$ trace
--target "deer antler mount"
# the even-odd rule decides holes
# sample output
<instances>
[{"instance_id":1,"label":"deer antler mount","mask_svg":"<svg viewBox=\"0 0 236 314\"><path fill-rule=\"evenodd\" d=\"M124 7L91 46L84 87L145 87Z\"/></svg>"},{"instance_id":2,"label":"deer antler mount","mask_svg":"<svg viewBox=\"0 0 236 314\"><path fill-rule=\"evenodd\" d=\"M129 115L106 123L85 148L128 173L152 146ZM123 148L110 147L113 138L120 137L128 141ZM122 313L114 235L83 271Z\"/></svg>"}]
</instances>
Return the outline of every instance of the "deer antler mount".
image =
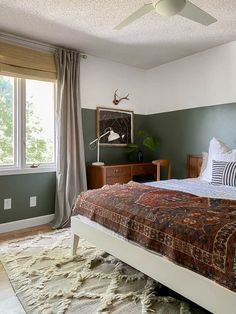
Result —
<instances>
[{"instance_id":1,"label":"deer antler mount","mask_svg":"<svg viewBox=\"0 0 236 314\"><path fill-rule=\"evenodd\" d=\"M123 100L127 100L128 101L129 100L128 96L130 95L128 93L127 96L123 97L119 97L117 94L118 89L117 89L114 94L113 104L116 105L117 105Z\"/></svg>"}]
</instances>

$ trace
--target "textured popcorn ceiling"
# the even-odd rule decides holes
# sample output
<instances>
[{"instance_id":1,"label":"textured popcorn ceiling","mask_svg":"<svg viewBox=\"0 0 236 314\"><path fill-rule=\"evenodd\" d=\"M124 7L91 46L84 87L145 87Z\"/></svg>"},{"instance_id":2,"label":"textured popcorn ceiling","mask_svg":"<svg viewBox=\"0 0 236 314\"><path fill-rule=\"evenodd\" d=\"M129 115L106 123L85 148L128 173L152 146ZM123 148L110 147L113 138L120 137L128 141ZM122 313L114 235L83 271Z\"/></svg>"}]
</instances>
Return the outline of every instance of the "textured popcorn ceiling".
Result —
<instances>
[{"instance_id":1,"label":"textured popcorn ceiling","mask_svg":"<svg viewBox=\"0 0 236 314\"><path fill-rule=\"evenodd\" d=\"M121 31L116 31L112 29L126 17L145 3L151 2L147 0L45 0L0 0L0 31L6 32L58 45L75 48L90 54L146 69L189 55L236 39L236 0L192 0L192 2L207 11L218 19L217 23L207 27L198 24L179 16L169 17L162 17L154 12L145 16Z\"/></svg>"}]
</instances>

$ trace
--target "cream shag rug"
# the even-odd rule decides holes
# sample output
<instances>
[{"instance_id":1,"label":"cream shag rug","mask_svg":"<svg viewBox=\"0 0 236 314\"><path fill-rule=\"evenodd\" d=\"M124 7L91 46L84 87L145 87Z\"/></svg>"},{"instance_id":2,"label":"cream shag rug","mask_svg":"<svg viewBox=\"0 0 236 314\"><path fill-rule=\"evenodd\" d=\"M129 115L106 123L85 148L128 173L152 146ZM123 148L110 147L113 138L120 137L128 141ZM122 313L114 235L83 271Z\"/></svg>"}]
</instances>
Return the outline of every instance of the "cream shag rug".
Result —
<instances>
[{"instance_id":1,"label":"cream shag rug","mask_svg":"<svg viewBox=\"0 0 236 314\"><path fill-rule=\"evenodd\" d=\"M69 228L11 242L1 247L1 260L16 293L27 313L49 314L54 313L77 313L81 314L90 313L125 313L139 313L178 314L199 313L189 304L169 296L159 296L161 285L110 255L97 249L92 245L84 240L80 240L77 256L73 257L70 252L70 233Z\"/></svg>"}]
</instances>

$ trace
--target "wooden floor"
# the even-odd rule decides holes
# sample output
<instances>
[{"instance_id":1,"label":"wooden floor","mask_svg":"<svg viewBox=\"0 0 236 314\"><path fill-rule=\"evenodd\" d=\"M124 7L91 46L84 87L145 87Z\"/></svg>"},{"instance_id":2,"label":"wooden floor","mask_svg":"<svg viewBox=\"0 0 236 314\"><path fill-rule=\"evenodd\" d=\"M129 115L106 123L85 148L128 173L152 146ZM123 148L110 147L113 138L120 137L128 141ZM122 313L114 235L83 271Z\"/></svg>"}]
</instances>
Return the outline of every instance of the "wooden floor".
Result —
<instances>
[{"instance_id":1,"label":"wooden floor","mask_svg":"<svg viewBox=\"0 0 236 314\"><path fill-rule=\"evenodd\" d=\"M0 264L0 314L24 314L25 312L22 307L18 299L15 295L14 291L9 281L6 273L1 263ZM14 231L15 232L4 233L0 234L0 245L6 242L13 240L19 239L27 236L36 235L40 233L48 232L52 230L49 225L43 225L35 227Z\"/></svg>"}]
</instances>

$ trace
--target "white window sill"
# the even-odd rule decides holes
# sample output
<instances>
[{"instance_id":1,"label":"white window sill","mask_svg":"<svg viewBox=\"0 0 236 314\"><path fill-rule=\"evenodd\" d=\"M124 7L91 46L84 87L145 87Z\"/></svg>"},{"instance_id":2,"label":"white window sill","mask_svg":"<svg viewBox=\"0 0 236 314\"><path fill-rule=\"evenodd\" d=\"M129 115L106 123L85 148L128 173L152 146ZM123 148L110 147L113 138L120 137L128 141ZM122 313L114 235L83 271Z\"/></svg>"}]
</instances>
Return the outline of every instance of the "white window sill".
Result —
<instances>
[{"instance_id":1,"label":"white window sill","mask_svg":"<svg viewBox=\"0 0 236 314\"><path fill-rule=\"evenodd\" d=\"M56 166L52 166L50 167L33 168L15 169L0 169L0 176L13 175L29 174L44 173L52 172L56 172Z\"/></svg>"}]
</instances>

